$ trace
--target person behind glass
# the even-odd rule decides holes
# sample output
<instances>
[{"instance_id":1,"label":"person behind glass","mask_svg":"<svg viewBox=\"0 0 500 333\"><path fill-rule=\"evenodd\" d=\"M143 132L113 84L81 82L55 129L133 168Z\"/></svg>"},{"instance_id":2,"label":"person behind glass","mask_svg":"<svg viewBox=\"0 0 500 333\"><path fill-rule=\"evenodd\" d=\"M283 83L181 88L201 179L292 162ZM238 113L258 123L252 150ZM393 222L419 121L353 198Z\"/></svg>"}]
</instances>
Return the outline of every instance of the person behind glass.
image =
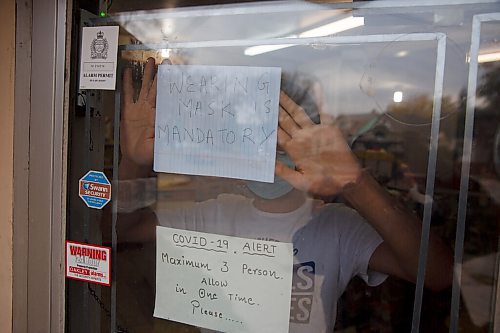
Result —
<instances>
[{"instance_id":1,"label":"person behind glass","mask_svg":"<svg viewBox=\"0 0 500 333\"><path fill-rule=\"evenodd\" d=\"M247 186L254 194L252 199L240 195L224 194L215 199L198 203L187 209L160 210L150 215L153 224L191 230L249 238L294 243L294 271L290 317L290 332L333 332L336 315L336 303L352 278L359 275L368 285L379 285L389 275L415 282L417 275L421 229L421 222L386 192L369 173L364 171L340 131L319 106L319 117L309 116L304 109L281 90L279 106L278 149L274 184L248 182ZM148 177L152 171L156 90L155 62L149 58L145 68L140 94L134 102L131 70L124 72L123 106L121 128L121 143L122 158L119 169L120 180ZM428 250L425 286L434 290L440 290L450 286L452 277L452 258L450 249L437 237L431 233ZM148 222L142 217L136 224L129 225L118 235L124 239L139 238L155 240L155 228L145 228ZM341 195L350 207L342 204L326 204L307 195L319 197Z\"/></svg>"}]
</instances>

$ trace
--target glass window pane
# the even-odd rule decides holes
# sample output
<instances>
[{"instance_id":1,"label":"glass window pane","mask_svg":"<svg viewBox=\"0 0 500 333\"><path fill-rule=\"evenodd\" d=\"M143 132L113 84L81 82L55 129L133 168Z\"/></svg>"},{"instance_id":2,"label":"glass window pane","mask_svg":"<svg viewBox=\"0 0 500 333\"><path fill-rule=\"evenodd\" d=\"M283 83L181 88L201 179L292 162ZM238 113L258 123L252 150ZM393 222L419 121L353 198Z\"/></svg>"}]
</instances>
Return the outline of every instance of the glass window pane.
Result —
<instances>
[{"instance_id":1,"label":"glass window pane","mask_svg":"<svg viewBox=\"0 0 500 333\"><path fill-rule=\"evenodd\" d=\"M223 3L179 2L173 7L160 2L115 1L77 10L81 21L74 27L116 25L120 26L117 91L78 90L70 121L71 143L67 240L111 248L111 287L67 279L67 329L72 332L207 332L212 331L255 332L449 332L489 332L493 330L498 270L498 222L496 218L499 162L498 151L498 72L499 4L491 2L449 2L434 5L406 2L387 4L378 0L366 3L256 2ZM102 171L112 183L113 201L101 210L88 208L77 194L81 178L90 170ZM274 182L262 182L265 172L275 174ZM474 38L478 39L477 62L474 57Z\"/></svg>"}]
</instances>

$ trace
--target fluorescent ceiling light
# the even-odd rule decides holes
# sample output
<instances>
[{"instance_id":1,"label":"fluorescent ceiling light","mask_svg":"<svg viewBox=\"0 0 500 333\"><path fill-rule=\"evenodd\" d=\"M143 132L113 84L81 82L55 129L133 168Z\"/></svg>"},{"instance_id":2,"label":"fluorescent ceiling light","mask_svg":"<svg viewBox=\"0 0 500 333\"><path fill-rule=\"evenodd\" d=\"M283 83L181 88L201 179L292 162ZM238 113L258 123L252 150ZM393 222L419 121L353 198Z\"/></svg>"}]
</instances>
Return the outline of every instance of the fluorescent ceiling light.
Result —
<instances>
[{"instance_id":1,"label":"fluorescent ceiling light","mask_svg":"<svg viewBox=\"0 0 500 333\"><path fill-rule=\"evenodd\" d=\"M244 50L244 54L248 56L252 56L277 50L285 48L296 45L294 44L284 44L278 45L272 44L274 45L260 45L247 48Z\"/></svg>"},{"instance_id":2,"label":"fluorescent ceiling light","mask_svg":"<svg viewBox=\"0 0 500 333\"><path fill-rule=\"evenodd\" d=\"M364 17L355 17L351 16L346 18L303 32L298 35L298 38L302 38L321 37L332 35L340 32L359 27L364 25ZM297 44L272 44L270 45L263 45L253 46L245 49L244 54L249 56L253 56L277 50L289 47L296 45ZM289 36L284 38L297 38L297 36Z\"/></svg>"},{"instance_id":3,"label":"fluorescent ceiling light","mask_svg":"<svg viewBox=\"0 0 500 333\"><path fill-rule=\"evenodd\" d=\"M484 63L491 62L500 61L500 51L496 51L492 52L486 52L478 55L478 63ZM466 62L469 63L470 63L470 56L468 53L466 56Z\"/></svg>"},{"instance_id":4,"label":"fluorescent ceiling light","mask_svg":"<svg viewBox=\"0 0 500 333\"><path fill-rule=\"evenodd\" d=\"M500 52L494 52L492 53L479 54L478 57L478 62L480 63L484 63L491 62L500 61Z\"/></svg>"},{"instance_id":5,"label":"fluorescent ceiling light","mask_svg":"<svg viewBox=\"0 0 500 333\"><path fill-rule=\"evenodd\" d=\"M316 28L315 28L299 34L299 38L318 37L326 36L330 35L358 27L363 26L364 24L364 17L355 17L351 16Z\"/></svg>"}]
</instances>

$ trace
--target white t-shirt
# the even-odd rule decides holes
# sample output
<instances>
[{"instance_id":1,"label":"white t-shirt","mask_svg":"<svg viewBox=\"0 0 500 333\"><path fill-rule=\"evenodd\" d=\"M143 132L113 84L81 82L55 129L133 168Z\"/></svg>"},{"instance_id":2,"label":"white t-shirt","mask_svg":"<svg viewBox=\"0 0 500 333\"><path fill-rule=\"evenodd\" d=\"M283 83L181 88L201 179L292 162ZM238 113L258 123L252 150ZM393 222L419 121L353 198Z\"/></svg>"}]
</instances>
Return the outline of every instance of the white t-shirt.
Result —
<instances>
[{"instance_id":1,"label":"white t-shirt","mask_svg":"<svg viewBox=\"0 0 500 333\"><path fill-rule=\"evenodd\" d=\"M294 211L286 213L266 213L255 208L251 199L238 195L224 194L216 198L181 209L156 210L159 225L181 229L270 241L285 242L292 242L294 246L294 264L292 284L289 333L309 332L333 332L336 316L337 302L352 278L357 275L369 285L374 286L383 282L387 276L369 270L368 265L370 258L374 251L383 240L369 224L355 211L341 204L328 204L318 208L319 201L307 199L303 205Z\"/></svg>"}]
</instances>

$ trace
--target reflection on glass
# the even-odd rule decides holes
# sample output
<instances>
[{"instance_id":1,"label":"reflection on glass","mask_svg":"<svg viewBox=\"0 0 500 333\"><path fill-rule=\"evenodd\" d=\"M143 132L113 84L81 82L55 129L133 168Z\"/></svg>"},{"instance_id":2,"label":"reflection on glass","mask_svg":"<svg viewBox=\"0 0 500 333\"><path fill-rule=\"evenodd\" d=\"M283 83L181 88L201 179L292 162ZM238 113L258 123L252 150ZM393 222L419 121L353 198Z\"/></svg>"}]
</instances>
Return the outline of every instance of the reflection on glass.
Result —
<instances>
[{"instance_id":1,"label":"reflection on glass","mask_svg":"<svg viewBox=\"0 0 500 333\"><path fill-rule=\"evenodd\" d=\"M361 165L328 113L322 113L323 101L316 99L323 94L314 77L297 74L283 76L278 131L278 153L274 183L246 182L248 197L240 194L222 194L213 199L155 210L154 215L144 212L119 223L119 238L129 241L155 240L153 225L268 241L292 243L294 250L294 270L289 324L291 332L331 331L335 325L337 302L353 276L359 276L370 286L380 285L389 274L413 282L416 278L420 237L420 221L411 211L398 204ZM121 143L122 158L119 171L122 180L150 175L155 134L154 109L157 92L154 61L151 57L145 67L140 92L134 94L131 69L127 69L124 78L124 101L121 125ZM230 329L224 321L237 319L242 326L252 326L236 314L244 312L240 304L233 306L225 316L215 302L208 302L203 298L190 300L198 303L191 316L180 321L221 330ZM430 239L426 285L437 290L448 287L451 282L451 254L445 244L434 235ZM205 309L198 313L197 309L202 305L220 314L215 322L204 322ZM327 203L323 200L333 200L339 194L350 207L340 203ZM314 194L318 199L310 199L305 193ZM176 319L174 313L163 318ZM175 112L175 110L160 110L156 112ZM301 291L305 283L311 286ZM156 311L163 311L156 303ZM227 290L216 290L223 295Z\"/></svg>"},{"instance_id":2,"label":"reflection on glass","mask_svg":"<svg viewBox=\"0 0 500 333\"><path fill-rule=\"evenodd\" d=\"M294 243L290 312L290 332L411 332L414 313L415 286L420 248L420 231L425 208L430 206L431 233L420 319L420 332L449 332L450 318L451 249L456 247L455 240L463 151L471 21L475 14L499 11L497 4L454 5L437 7L407 4L386 8L339 9L336 5L288 4L231 6L119 13L113 19L121 25L123 81L119 143L109 134L108 147L115 145L119 151L119 192L117 198L117 227L116 318L119 326L131 332L194 332L207 330L154 317L156 272L155 232L157 225L265 241ZM155 67L165 59L164 65L281 66L282 72L276 177L274 183L266 184L219 177L157 173L152 172L156 109ZM500 67L495 57L499 23L491 22L483 26L480 49L477 100L471 160L463 264L453 268L462 273L459 308L459 332L491 332L498 279L498 218L500 154L498 99ZM435 106L436 40L406 41L408 34L441 33L447 35L439 130L435 139L431 134ZM389 42L299 43L305 37L393 35ZM108 289L92 298L102 301L102 332L110 329L106 309L112 309ZM429 156L431 149L438 149L434 193L428 194ZM114 0L109 9L113 13L151 5ZM110 217L103 214L103 241L110 241ZM102 108L112 120L113 103L104 99ZM352 24L338 28L338 22ZM78 224L78 215L70 228ZM381 6L377 1L369 6Z\"/></svg>"}]
</instances>

